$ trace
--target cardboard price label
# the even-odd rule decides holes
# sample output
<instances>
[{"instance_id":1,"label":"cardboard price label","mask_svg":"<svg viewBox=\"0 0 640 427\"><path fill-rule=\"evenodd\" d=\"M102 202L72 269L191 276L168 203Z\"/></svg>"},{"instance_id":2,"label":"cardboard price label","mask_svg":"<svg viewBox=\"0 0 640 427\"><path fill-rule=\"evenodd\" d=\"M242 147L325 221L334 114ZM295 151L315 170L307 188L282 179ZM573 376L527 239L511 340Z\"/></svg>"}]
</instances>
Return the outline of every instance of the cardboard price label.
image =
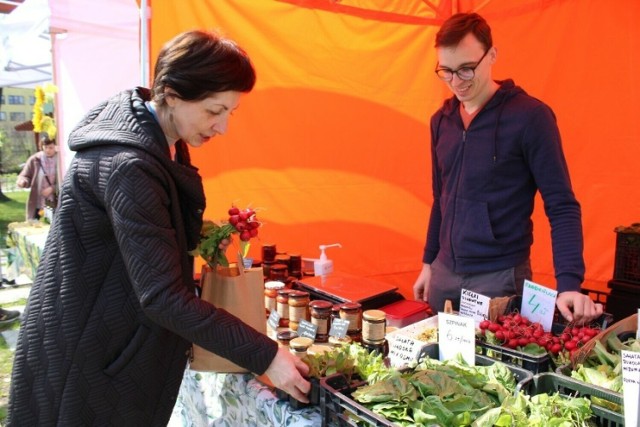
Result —
<instances>
[{"instance_id":1,"label":"cardboard price label","mask_svg":"<svg viewBox=\"0 0 640 427\"><path fill-rule=\"evenodd\" d=\"M350 326L350 321L346 319L337 318L332 321L329 333L329 335L342 339L347 335L349 324Z\"/></svg>"},{"instance_id":2,"label":"cardboard price label","mask_svg":"<svg viewBox=\"0 0 640 427\"><path fill-rule=\"evenodd\" d=\"M298 329L297 330L298 336L303 337L307 337L315 340L316 335L317 331L317 326L305 320L301 320L298 325Z\"/></svg>"},{"instance_id":3,"label":"cardboard price label","mask_svg":"<svg viewBox=\"0 0 640 427\"><path fill-rule=\"evenodd\" d=\"M459 313L460 316L469 317L473 318L477 327L479 323L489 317L490 298L466 289L462 289L461 294Z\"/></svg>"},{"instance_id":4,"label":"cardboard price label","mask_svg":"<svg viewBox=\"0 0 640 427\"><path fill-rule=\"evenodd\" d=\"M276 331L279 326L279 322L281 317L277 310L272 310L270 313L267 323L268 325L272 330Z\"/></svg>"},{"instance_id":5,"label":"cardboard price label","mask_svg":"<svg viewBox=\"0 0 640 427\"><path fill-rule=\"evenodd\" d=\"M390 363L393 367L400 367L405 366L414 361L416 362L425 342L418 341L410 337L399 335L390 340L389 341L389 353L388 355Z\"/></svg>"}]
</instances>

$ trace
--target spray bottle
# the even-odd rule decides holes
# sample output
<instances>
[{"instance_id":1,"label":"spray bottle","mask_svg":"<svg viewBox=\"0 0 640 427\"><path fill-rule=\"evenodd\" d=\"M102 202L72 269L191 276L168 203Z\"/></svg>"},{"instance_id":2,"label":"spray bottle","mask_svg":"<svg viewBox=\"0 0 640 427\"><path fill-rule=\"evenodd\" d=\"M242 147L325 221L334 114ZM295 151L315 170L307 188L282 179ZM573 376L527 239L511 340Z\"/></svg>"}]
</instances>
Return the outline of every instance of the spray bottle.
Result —
<instances>
[{"instance_id":1,"label":"spray bottle","mask_svg":"<svg viewBox=\"0 0 640 427\"><path fill-rule=\"evenodd\" d=\"M325 249L332 247L342 247L340 243L334 243L336 244L322 245L318 245L321 252L319 259L314 261L314 276L322 276L327 275L333 272L333 261L327 258L325 251Z\"/></svg>"}]
</instances>

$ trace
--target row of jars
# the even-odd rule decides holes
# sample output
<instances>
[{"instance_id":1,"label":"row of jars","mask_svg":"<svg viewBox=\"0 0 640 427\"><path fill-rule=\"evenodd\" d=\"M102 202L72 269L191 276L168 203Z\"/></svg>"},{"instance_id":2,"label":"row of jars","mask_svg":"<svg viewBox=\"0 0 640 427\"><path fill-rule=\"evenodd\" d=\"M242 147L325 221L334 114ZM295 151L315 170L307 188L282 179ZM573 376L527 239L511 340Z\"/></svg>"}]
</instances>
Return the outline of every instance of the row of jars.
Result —
<instances>
[{"instance_id":1,"label":"row of jars","mask_svg":"<svg viewBox=\"0 0 640 427\"><path fill-rule=\"evenodd\" d=\"M302 320L308 321L317 328L315 341L321 343L328 342L332 319L339 318L348 321L347 335L351 340L360 342L369 346L381 346L385 344L386 321L386 314L380 310L368 310L363 312L361 304L354 302L348 302L337 304L324 300L310 300L310 294L306 291L287 289L283 283L270 281L265 284L265 306L267 317L274 309L278 312L280 319L279 327L287 327L293 331L297 331L299 324Z\"/></svg>"},{"instance_id":2,"label":"row of jars","mask_svg":"<svg viewBox=\"0 0 640 427\"><path fill-rule=\"evenodd\" d=\"M265 278L272 281L277 281L288 282L290 278L299 279L303 277L302 266L302 259L301 255L295 254L277 253L276 244L264 244L262 247L262 264Z\"/></svg>"}]
</instances>

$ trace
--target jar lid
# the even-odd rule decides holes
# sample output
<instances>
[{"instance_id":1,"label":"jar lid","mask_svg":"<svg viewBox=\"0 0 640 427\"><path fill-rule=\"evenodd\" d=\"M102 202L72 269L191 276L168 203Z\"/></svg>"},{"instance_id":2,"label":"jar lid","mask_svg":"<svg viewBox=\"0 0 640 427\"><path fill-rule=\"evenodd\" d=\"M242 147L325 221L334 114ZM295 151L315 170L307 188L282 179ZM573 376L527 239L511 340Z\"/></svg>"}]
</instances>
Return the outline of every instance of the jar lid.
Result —
<instances>
[{"instance_id":1,"label":"jar lid","mask_svg":"<svg viewBox=\"0 0 640 427\"><path fill-rule=\"evenodd\" d=\"M289 296L290 293L294 292L296 292L292 290L287 288L283 288L278 290L278 295L283 296Z\"/></svg>"},{"instance_id":2,"label":"jar lid","mask_svg":"<svg viewBox=\"0 0 640 427\"><path fill-rule=\"evenodd\" d=\"M308 337L299 337L292 339L289 344L290 347L296 350L305 350L309 348L314 342L314 340Z\"/></svg>"},{"instance_id":3,"label":"jar lid","mask_svg":"<svg viewBox=\"0 0 640 427\"><path fill-rule=\"evenodd\" d=\"M288 266L287 265L282 263L277 262L271 265L271 271L281 271L283 272L287 270L288 268Z\"/></svg>"},{"instance_id":4,"label":"jar lid","mask_svg":"<svg viewBox=\"0 0 640 427\"><path fill-rule=\"evenodd\" d=\"M341 309L348 310L354 310L361 309L361 304L356 302L346 302L340 305Z\"/></svg>"},{"instance_id":5,"label":"jar lid","mask_svg":"<svg viewBox=\"0 0 640 427\"><path fill-rule=\"evenodd\" d=\"M278 341L289 341L294 339L298 337L298 336L297 332L289 330L284 330L286 331L279 331L276 336Z\"/></svg>"},{"instance_id":6,"label":"jar lid","mask_svg":"<svg viewBox=\"0 0 640 427\"><path fill-rule=\"evenodd\" d=\"M286 284L280 281L268 281L266 282L265 282L264 286L266 289L279 290L284 288Z\"/></svg>"},{"instance_id":7,"label":"jar lid","mask_svg":"<svg viewBox=\"0 0 640 427\"><path fill-rule=\"evenodd\" d=\"M328 310L332 309L333 305L331 302L324 300L314 300L309 303L309 307L313 309L320 310Z\"/></svg>"},{"instance_id":8,"label":"jar lid","mask_svg":"<svg viewBox=\"0 0 640 427\"><path fill-rule=\"evenodd\" d=\"M304 298L309 297L309 292L297 290L291 290L290 294L289 292L289 297L292 298L296 299L297 298Z\"/></svg>"},{"instance_id":9,"label":"jar lid","mask_svg":"<svg viewBox=\"0 0 640 427\"><path fill-rule=\"evenodd\" d=\"M363 319L373 321L378 321L385 320L386 318L386 314L384 311L378 310L368 310L363 312Z\"/></svg>"},{"instance_id":10,"label":"jar lid","mask_svg":"<svg viewBox=\"0 0 640 427\"><path fill-rule=\"evenodd\" d=\"M347 335L342 338L340 338L336 336L330 336L328 340L330 344L335 345L333 346L338 346L350 344L352 342L352 338Z\"/></svg>"}]
</instances>

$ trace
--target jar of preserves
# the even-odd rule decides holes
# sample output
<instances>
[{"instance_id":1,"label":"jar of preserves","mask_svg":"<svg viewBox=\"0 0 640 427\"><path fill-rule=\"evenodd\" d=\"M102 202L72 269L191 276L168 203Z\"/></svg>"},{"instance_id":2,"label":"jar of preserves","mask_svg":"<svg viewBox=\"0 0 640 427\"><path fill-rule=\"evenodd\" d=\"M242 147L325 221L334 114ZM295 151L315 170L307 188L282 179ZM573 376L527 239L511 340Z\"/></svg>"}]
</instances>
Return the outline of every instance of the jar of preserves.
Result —
<instances>
[{"instance_id":1,"label":"jar of preserves","mask_svg":"<svg viewBox=\"0 0 640 427\"><path fill-rule=\"evenodd\" d=\"M309 304L311 323L317 327L315 341L323 343L328 341L331 322L331 313L333 305L331 302L323 300L313 300Z\"/></svg>"},{"instance_id":2,"label":"jar of preserves","mask_svg":"<svg viewBox=\"0 0 640 427\"><path fill-rule=\"evenodd\" d=\"M290 268L290 255L289 255L285 253L280 253L275 255L275 262L281 264L285 264L289 270Z\"/></svg>"},{"instance_id":3,"label":"jar of preserves","mask_svg":"<svg viewBox=\"0 0 640 427\"><path fill-rule=\"evenodd\" d=\"M306 337L299 337L292 339L289 343L291 353L301 358L307 355L307 351L313 343L313 339Z\"/></svg>"},{"instance_id":4,"label":"jar of preserves","mask_svg":"<svg viewBox=\"0 0 640 427\"><path fill-rule=\"evenodd\" d=\"M293 330L297 330L300 320L309 320L309 316L308 307L310 299L309 292L296 290L292 290L289 294L289 298L288 302L289 306L289 328Z\"/></svg>"},{"instance_id":5,"label":"jar of preserves","mask_svg":"<svg viewBox=\"0 0 640 427\"><path fill-rule=\"evenodd\" d=\"M386 325L386 313L381 310L366 310L362 316L363 320L362 327L362 340L363 344L381 344L385 341Z\"/></svg>"},{"instance_id":6,"label":"jar of preserves","mask_svg":"<svg viewBox=\"0 0 640 427\"><path fill-rule=\"evenodd\" d=\"M269 279L275 281L281 281L286 283L288 276L288 268L286 264L279 263L275 263L270 266L269 273Z\"/></svg>"},{"instance_id":7,"label":"jar of preserves","mask_svg":"<svg viewBox=\"0 0 640 427\"><path fill-rule=\"evenodd\" d=\"M297 254L290 254L289 265L289 274L297 279L301 279L303 275L302 274L302 259L301 255Z\"/></svg>"},{"instance_id":8,"label":"jar of preserves","mask_svg":"<svg viewBox=\"0 0 640 427\"><path fill-rule=\"evenodd\" d=\"M273 311L277 309L277 296L279 290L284 289L285 285L283 282L277 281L267 281L264 286L264 298L265 308L267 316Z\"/></svg>"},{"instance_id":9,"label":"jar of preserves","mask_svg":"<svg viewBox=\"0 0 640 427\"><path fill-rule=\"evenodd\" d=\"M349 326L347 331L347 335L354 341L359 342L361 338L362 324L362 307L360 303L354 302L345 302L340 307L340 318L349 321Z\"/></svg>"},{"instance_id":10,"label":"jar of preserves","mask_svg":"<svg viewBox=\"0 0 640 427\"><path fill-rule=\"evenodd\" d=\"M285 288L278 291L278 295L276 301L277 311L280 316L279 325L281 327L289 327L289 307L288 303L289 297L289 293L293 291Z\"/></svg>"},{"instance_id":11,"label":"jar of preserves","mask_svg":"<svg viewBox=\"0 0 640 427\"><path fill-rule=\"evenodd\" d=\"M276 252L276 245L274 244L263 244L262 249L262 258L263 262L271 262L275 260Z\"/></svg>"},{"instance_id":12,"label":"jar of preserves","mask_svg":"<svg viewBox=\"0 0 640 427\"><path fill-rule=\"evenodd\" d=\"M289 346L290 342L294 339L298 337L298 335L296 332L288 330L284 330L277 333L277 340L280 345L285 347Z\"/></svg>"},{"instance_id":13,"label":"jar of preserves","mask_svg":"<svg viewBox=\"0 0 640 427\"><path fill-rule=\"evenodd\" d=\"M335 347L337 347L346 345L351 344L352 340L348 335L342 338L341 338L334 336L330 336L328 340L329 344L331 344Z\"/></svg>"}]
</instances>

